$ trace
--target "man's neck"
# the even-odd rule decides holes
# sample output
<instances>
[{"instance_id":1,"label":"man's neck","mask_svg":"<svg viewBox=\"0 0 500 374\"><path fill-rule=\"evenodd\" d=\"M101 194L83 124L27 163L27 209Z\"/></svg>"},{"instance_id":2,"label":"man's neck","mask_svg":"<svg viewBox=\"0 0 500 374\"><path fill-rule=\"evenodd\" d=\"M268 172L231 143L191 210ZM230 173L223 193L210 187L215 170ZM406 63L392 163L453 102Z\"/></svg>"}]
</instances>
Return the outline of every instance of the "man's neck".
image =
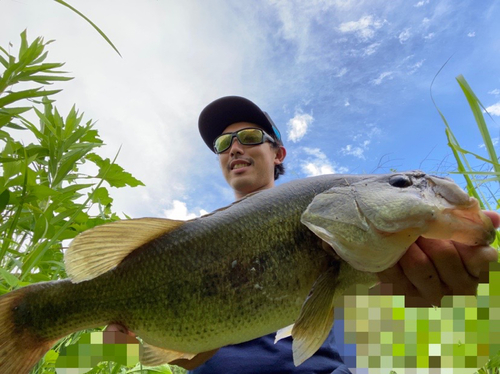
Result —
<instances>
[{"instance_id":1,"label":"man's neck","mask_svg":"<svg viewBox=\"0 0 500 374\"><path fill-rule=\"evenodd\" d=\"M269 185L266 185L264 186L249 192L234 191L235 199L235 201L237 201L241 199L250 194L251 194L267 189L274 187L274 180L273 183Z\"/></svg>"}]
</instances>

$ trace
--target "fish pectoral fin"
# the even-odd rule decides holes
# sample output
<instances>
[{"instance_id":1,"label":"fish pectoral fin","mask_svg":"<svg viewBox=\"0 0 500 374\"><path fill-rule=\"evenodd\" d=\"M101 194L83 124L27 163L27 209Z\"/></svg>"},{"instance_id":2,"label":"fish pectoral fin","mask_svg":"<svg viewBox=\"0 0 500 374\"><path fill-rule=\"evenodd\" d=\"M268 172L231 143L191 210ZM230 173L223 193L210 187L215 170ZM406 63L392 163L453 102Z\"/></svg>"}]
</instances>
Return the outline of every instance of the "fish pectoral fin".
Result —
<instances>
[{"instance_id":1,"label":"fish pectoral fin","mask_svg":"<svg viewBox=\"0 0 500 374\"><path fill-rule=\"evenodd\" d=\"M294 323L290 325L285 327L277 331L276 334L274 344L275 344L280 340L288 337L291 336L293 327L294 327Z\"/></svg>"},{"instance_id":2,"label":"fish pectoral fin","mask_svg":"<svg viewBox=\"0 0 500 374\"><path fill-rule=\"evenodd\" d=\"M219 348L213 350L199 353L195 355L192 359L184 359L174 360L168 364L179 366L187 370L193 370L207 361L212 357L218 352Z\"/></svg>"},{"instance_id":3,"label":"fish pectoral fin","mask_svg":"<svg viewBox=\"0 0 500 374\"><path fill-rule=\"evenodd\" d=\"M181 221L157 218L142 218L118 221L108 224L97 226L82 233L73 240L66 252L64 259L67 273L71 279L75 283L94 278L116 267L123 259L137 248L162 235L182 226L185 222Z\"/></svg>"},{"instance_id":4,"label":"fish pectoral fin","mask_svg":"<svg viewBox=\"0 0 500 374\"><path fill-rule=\"evenodd\" d=\"M333 325L334 317L334 306L335 292L338 275L338 269L334 268L330 268L317 279L309 295L303 305L299 316L294 325L292 332L293 341L292 346L294 363L296 367L313 355L321 346L330 332Z\"/></svg>"},{"instance_id":5,"label":"fish pectoral fin","mask_svg":"<svg viewBox=\"0 0 500 374\"><path fill-rule=\"evenodd\" d=\"M140 347L140 362L145 365L150 366L156 366L169 363L175 360L184 359L190 360L198 354L192 353L188 353L171 350L154 346L147 343L144 341Z\"/></svg>"}]
</instances>

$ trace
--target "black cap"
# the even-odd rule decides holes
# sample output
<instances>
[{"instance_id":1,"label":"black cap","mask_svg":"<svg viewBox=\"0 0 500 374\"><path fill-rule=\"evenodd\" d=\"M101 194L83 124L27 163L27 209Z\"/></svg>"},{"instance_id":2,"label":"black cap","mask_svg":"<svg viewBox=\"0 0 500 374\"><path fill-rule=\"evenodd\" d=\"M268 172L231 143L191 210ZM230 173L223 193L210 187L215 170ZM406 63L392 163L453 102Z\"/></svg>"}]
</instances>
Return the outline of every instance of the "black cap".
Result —
<instances>
[{"instance_id":1,"label":"black cap","mask_svg":"<svg viewBox=\"0 0 500 374\"><path fill-rule=\"evenodd\" d=\"M229 125L239 122L247 122L255 124L261 127L264 131L270 135L280 144L282 144L281 136L279 131L267 113L263 111L255 104L251 101L245 98L237 96L227 96L218 99L206 106L200 114L198 124L200 133L204 141L211 150L214 151L213 145L214 141Z\"/></svg>"}]
</instances>

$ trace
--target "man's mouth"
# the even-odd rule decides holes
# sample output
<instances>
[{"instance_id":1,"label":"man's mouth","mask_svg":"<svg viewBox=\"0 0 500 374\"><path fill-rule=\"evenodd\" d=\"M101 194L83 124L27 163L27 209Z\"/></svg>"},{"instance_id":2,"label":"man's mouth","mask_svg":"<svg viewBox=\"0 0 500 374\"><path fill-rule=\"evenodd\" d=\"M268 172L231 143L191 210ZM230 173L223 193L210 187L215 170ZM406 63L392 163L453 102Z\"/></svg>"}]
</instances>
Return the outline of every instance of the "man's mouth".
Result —
<instances>
[{"instance_id":1,"label":"man's mouth","mask_svg":"<svg viewBox=\"0 0 500 374\"><path fill-rule=\"evenodd\" d=\"M240 160L236 160L231 163L230 168L231 170L235 170L250 166L250 163L245 161Z\"/></svg>"},{"instance_id":2,"label":"man's mouth","mask_svg":"<svg viewBox=\"0 0 500 374\"><path fill-rule=\"evenodd\" d=\"M248 164L237 164L233 166L232 169L233 170L241 168L248 166Z\"/></svg>"}]
</instances>

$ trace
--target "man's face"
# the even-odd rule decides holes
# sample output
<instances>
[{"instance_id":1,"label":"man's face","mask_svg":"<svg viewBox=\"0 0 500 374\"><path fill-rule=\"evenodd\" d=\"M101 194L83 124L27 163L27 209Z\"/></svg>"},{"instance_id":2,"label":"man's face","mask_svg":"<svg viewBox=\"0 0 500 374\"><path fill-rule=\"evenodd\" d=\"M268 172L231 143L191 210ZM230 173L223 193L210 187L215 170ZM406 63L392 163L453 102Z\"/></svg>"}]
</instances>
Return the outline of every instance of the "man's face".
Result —
<instances>
[{"instance_id":1,"label":"man's face","mask_svg":"<svg viewBox=\"0 0 500 374\"><path fill-rule=\"evenodd\" d=\"M271 143L265 142L259 145L243 145L234 137L231 147L227 150L219 155L219 160L223 174L227 182L234 191L237 199L244 197L246 194L274 186L274 166L282 163L286 153L283 147L277 148L273 148ZM230 125L225 129L223 133L228 133L237 131L244 128L261 128L254 124L246 122L239 122Z\"/></svg>"}]
</instances>

